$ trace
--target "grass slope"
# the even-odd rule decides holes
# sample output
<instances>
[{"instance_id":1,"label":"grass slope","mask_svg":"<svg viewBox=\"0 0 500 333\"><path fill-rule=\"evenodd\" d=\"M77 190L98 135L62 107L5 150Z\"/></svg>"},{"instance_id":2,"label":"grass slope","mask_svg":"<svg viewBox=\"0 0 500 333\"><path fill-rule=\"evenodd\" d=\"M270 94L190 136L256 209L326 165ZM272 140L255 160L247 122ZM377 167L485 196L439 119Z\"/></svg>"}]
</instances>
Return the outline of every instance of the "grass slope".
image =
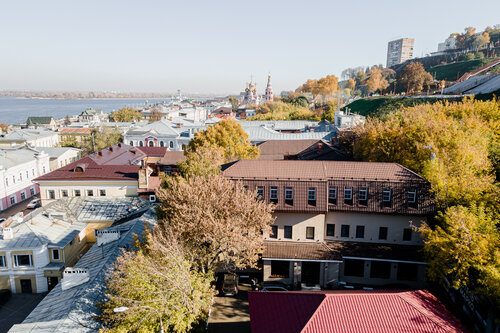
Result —
<instances>
[{"instance_id":1,"label":"grass slope","mask_svg":"<svg viewBox=\"0 0 500 333\"><path fill-rule=\"evenodd\" d=\"M468 72L471 72L493 61L498 60L495 58L491 58L489 59L478 59L436 66L432 67L427 70L432 75L438 80L456 81L459 78L464 74Z\"/></svg>"}]
</instances>

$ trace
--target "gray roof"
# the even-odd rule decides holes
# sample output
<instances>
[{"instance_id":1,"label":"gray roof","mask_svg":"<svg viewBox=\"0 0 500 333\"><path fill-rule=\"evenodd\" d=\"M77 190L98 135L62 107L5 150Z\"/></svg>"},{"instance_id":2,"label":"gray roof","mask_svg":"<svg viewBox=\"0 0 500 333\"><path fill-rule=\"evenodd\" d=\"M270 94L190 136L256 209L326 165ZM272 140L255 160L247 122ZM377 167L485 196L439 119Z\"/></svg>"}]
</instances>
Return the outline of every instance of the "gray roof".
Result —
<instances>
[{"instance_id":1,"label":"gray roof","mask_svg":"<svg viewBox=\"0 0 500 333\"><path fill-rule=\"evenodd\" d=\"M6 169L22 164L32 161L40 154L40 152L32 148L24 146L17 146L13 147L0 147L0 166Z\"/></svg>"},{"instance_id":2,"label":"gray roof","mask_svg":"<svg viewBox=\"0 0 500 333\"><path fill-rule=\"evenodd\" d=\"M68 151L72 150L81 151L81 149L70 147L36 147L38 148L34 148L42 153L42 151L48 154L50 158L57 158L61 156Z\"/></svg>"},{"instance_id":3,"label":"gray roof","mask_svg":"<svg viewBox=\"0 0 500 333\"><path fill-rule=\"evenodd\" d=\"M46 125L50 124L53 120L53 117L49 116L30 116L32 117L28 117L26 123L28 125Z\"/></svg>"},{"instance_id":4,"label":"gray roof","mask_svg":"<svg viewBox=\"0 0 500 333\"><path fill-rule=\"evenodd\" d=\"M127 132L127 135L142 135L147 133L156 134L163 136L168 136L175 137L179 136L179 132L173 128L175 125L169 121L162 118L161 120L154 122L148 124L144 126L132 128Z\"/></svg>"},{"instance_id":5,"label":"gray roof","mask_svg":"<svg viewBox=\"0 0 500 333\"><path fill-rule=\"evenodd\" d=\"M57 135L57 133L52 131L48 129L40 128L42 129L20 129L0 136L0 141L25 141Z\"/></svg>"},{"instance_id":6,"label":"gray roof","mask_svg":"<svg viewBox=\"0 0 500 333\"><path fill-rule=\"evenodd\" d=\"M466 93L475 94L490 93L500 89L500 74L490 74L486 75L483 75L472 77L464 81L455 84L443 90L445 94L456 93Z\"/></svg>"},{"instance_id":7,"label":"gray roof","mask_svg":"<svg viewBox=\"0 0 500 333\"><path fill-rule=\"evenodd\" d=\"M335 136L335 132L313 132L291 133L283 133L270 129L266 127L244 127L245 132L249 135L249 140L254 143L263 142L269 140L305 140L310 139L321 140L321 139L329 141Z\"/></svg>"},{"instance_id":8,"label":"gray roof","mask_svg":"<svg viewBox=\"0 0 500 333\"><path fill-rule=\"evenodd\" d=\"M95 332L102 328L102 324L94 319L95 315L99 314L99 310L95 304L104 300L105 280L117 257L121 255L121 248L130 246L134 240L134 234L139 235L143 233L145 225L152 227L156 222L156 217L152 208L140 217L116 226L109 228L109 230L120 230L120 239L100 247L95 244L79 261L73 268L84 268L89 269L90 281L63 291L60 283L48 294L22 323L13 326L9 332L45 332L50 333L65 332Z\"/></svg>"},{"instance_id":9,"label":"gray roof","mask_svg":"<svg viewBox=\"0 0 500 333\"><path fill-rule=\"evenodd\" d=\"M80 198L66 198L55 201L37 209L23 218L22 222L14 221L9 225L13 230L14 235L13 239L4 239L0 235L0 249L26 249L37 248L43 245L59 247L64 247L84 229L88 222L109 221L117 221L142 210L147 209L150 205L148 201L136 197L130 198L91 198L93 199L78 197Z\"/></svg>"},{"instance_id":10,"label":"gray roof","mask_svg":"<svg viewBox=\"0 0 500 333\"><path fill-rule=\"evenodd\" d=\"M315 127L318 125L318 121L304 120L280 120L260 121L256 121L253 120L249 121L244 121L240 123L244 128L248 127L259 126L264 126L273 129L277 131L288 130L303 130L309 128Z\"/></svg>"}]
</instances>

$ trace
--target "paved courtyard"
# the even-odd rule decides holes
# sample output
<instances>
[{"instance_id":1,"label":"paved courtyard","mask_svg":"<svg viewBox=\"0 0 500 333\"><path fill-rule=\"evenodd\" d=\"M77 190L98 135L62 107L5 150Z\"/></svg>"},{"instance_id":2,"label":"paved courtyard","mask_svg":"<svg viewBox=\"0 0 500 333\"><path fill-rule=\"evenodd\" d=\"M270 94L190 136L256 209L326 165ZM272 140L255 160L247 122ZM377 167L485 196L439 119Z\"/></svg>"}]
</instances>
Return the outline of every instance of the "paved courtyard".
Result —
<instances>
[{"instance_id":1,"label":"paved courtyard","mask_svg":"<svg viewBox=\"0 0 500 333\"><path fill-rule=\"evenodd\" d=\"M209 324L208 333L227 333L234 332L243 333L250 332L250 321L247 290L251 290L249 284L239 284L240 291L236 297L225 296L215 296L211 316L209 320Z\"/></svg>"},{"instance_id":2,"label":"paved courtyard","mask_svg":"<svg viewBox=\"0 0 500 333\"><path fill-rule=\"evenodd\" d=\"M15 324L21 323L41 301L45 297L47 293L42 293L38 294L13 294L9 300L5 304L0 306L0 333L5 333L9 331L11 327Z\"/></svg>"}]
</instances>

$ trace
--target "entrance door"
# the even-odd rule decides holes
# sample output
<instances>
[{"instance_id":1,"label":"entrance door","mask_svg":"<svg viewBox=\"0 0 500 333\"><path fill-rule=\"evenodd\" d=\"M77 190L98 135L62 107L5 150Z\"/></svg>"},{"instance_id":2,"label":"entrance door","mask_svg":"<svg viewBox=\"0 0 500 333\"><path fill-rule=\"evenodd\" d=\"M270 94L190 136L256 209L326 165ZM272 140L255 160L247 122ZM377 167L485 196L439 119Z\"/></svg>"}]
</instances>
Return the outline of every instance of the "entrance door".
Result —
<instances>
[{"instance_id":1,"label":"entrance door","mask_svg":"<svg viewBox=\"0 0 500 333\"><path fill-rule=\"evenodd\" d=\"M320 263L318 262L302 262L302 270L301 277L302 283L306 284L307 285L318 285L320 282Z\"/></svg>"},{"instance_id":2,"label":"entrance door","mask_svg":"<svg viewBox=\"0 0 500 333\"><path fill-rule=\"evenodd\" d=\"M50 291L57 285L58 281L58 277L47 277L48 289L48 291Z\"/></svg>"},{"instance_id":3,"label":"entrance door","mask_svg":"<svg viewBox=\"0 0 500 333\"><path fill-rule=\"evenodd\" d=\"M22 279L20 280L21 288L21 292L24 293L32 293L32 290L31 279Z\"/></svg>"}]
</instances>

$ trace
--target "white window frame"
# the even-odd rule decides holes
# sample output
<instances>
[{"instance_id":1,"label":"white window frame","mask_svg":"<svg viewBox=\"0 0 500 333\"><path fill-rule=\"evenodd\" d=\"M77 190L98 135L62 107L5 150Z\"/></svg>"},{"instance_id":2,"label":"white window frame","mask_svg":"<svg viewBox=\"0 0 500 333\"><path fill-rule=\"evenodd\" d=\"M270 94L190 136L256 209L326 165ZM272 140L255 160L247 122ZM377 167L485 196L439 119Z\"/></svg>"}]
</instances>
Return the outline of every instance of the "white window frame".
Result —
<instances>
[{"instance_id":1,"label":"white window frame","mask_svg":"<svg viewBox=\"0 0 500 333\"><path fill-rule=\"evenodd\" d=\"M344 200L353 200L353 188L351 187L344 187ZM349 193L349 195L346 194Z\"/></svg>"},{"instance_id":2,"label":"white window frame","mask_svg":"<svg viewBox=\"0 0 500 333\"><path fill-rule=\"evenodd\" d=\"M270 189L270 199L272 200L276 200L278 199L279 191L278 187L276 186L271 186Z\"/></svg>"},{"instance_id":3,"label":"white window frame","mask_svg":"<svg viewBox=\"0 0 500 333\"><path fill-rule=\"evenodd\" d=\"M415 202L416 204L417 198L417 193L416 189L414 189L409 191L408 192L408 203L414 204Z\"/></svg>"},{"instance_id":4,"label":"white window frame","mask_svg":"<svg viewBox=\"0 0 500 333\"><path fill-rule=\"evenodd\" d=\"M95 196L94 195L94 190L92 189L86 189L86 196L91 197ZM93 195L89 195L89 192L93 193L91 194Z\"/></svg>"},{"instance_id":5,"label":"white window frame","mask_svg":"<svg viewBox=\"0 0 500 333\"><path fill-rule=\"evenodd\" d=\"M17 198L16 194L14 194L10 196L9 198L9 202L12 206L13 205L17 204ZM14 199L14 203L12 203L12 199Z\"/></svg>"},{"instance_id":6,"label":"white window frame","mask_svg":"<svg viewBox=\"0 0 500 333\"><path fill-rule=\"evenodd\" d=\"M0 268L7 268L7 266L6 257L4 255L0 255Z\"/></svg>"},{"instance_id":7,"label":"white window frame","mask_svg":"<svg viewBox=\"0 0 500 333\"><path fill-rule=\"evenodd\" d=\"M61 259L61 255L59 254L61 254L59 249L51 249L52 255L52 259L55 261L60 261ZM58 257L57 259L56 259L54 254L56 253L57 251Z\"/></svg>"},{"instance_id":8,"label":"white window frame","mask_svg":"<svg viewBox=\"0 0 500 333\"><path fill-rule=\"evenodd\" d=\"M150 195L149 196L149 201L151 202L155 202L156 200L156 195L152 194Z\"/></svg>"},{"instance_id":9,"label":"white window frame","mask_svg":"<svg viewBox=\"0 0 500 333\"><path fill-rule=\"evenodd\" d=\"M69 197L69 190L65 189L61 189L60 192L60 197L63 198L65 197ZM66 192L66 196L63 195L64 192Z\"/></svg>"},{"instance_id":10,"label":"white window frame","mask_svg":"<svg viewBox=\"0 0 500 333\"><path fill-rule=\"evenodd\" d=\"M294 198L293 188L291 187L285 187L285 200L293 200Z\"/></svg>"},{"instance_id":11,"label":"white window frame","mask_svg":"<svg viewBox=\"0 0 500 333\"><path fill-rule=\"evenodd\" d=\"M257 197L263 199L265 196L265 187L263 186L257 186Z\"/></svg>"},{"instance_id":12,"label":"white window frame","mask_svg":"<svg viewBox=\"0 0 500 333\"><path fill-rule=\"evenodd\" d=\"M13 256L14 262L14 266L17 267L33 267L33 259L31 254L14 254ZM29 266L23 265L19 265L18 261L18 257L21 256L25 256L25 255L29 257L29 262L30 262Z\"/></svg>"},{"instance_id":13,"label":"white window frame","mask_svg":"<svg viewBox=\"0 0 500 333\"><path fill-rule=\"evenodd\" d=\"M392 192L392 190L390 189L383 189L382 198L383 202L391 202Z\"/></svg>"},{"instance_id":14,"label":"white window frame","mask_svg":"<svg viewBox=\"0 0 500 333\"><path fill-rule=\"evenodd\" d=\"M316 199L317 189L314 187L309 187L308 190L308 202L309 200L311 201L315 201Z\"/></svg>"},{"instance_id":15,"label":"white window frame","mask_svg":"<svg viewBox=\"0 0 500 333\"><path fill-rule=\"evenodd\" d=\"M337 188L335 187L329 187L328 194L328 199L337 199ZM333 192L333 196L332 194Z\"/></svg>"},{"instance_id":16,"label":"white window frame","mask_svg":"<svg viewBox=\"0 0 500 333\"><path fill-rule=\"evenodd\" d=\"M74 197L79 197L83 196L82 195L81 189L74 189L73 191ZM79 195L78 196L76 195L76 191L79 191Z\"/></svg>"},{"instance_id":17,"label":"white window frame","mask_svg":"<svg viewBox=\"0 0 500 333\"><path fill-rule=\"evenodd\" d=\"M99 196L102 197L106 197L107 195L106 189L99 189ZM105 194L103 195L102 196L102 191L105 191L103 193Z\"/></svg>"},{"instance_id":18,"label":"white window frame","mask_svg":"<svg viewBox=\"0 0 500 333\"><path fill-rule=\"evenodd\" d=\"M368 189L365 187L359 189L359 201L367 201L368 197Z\"/></svg>"}]
</instances>

